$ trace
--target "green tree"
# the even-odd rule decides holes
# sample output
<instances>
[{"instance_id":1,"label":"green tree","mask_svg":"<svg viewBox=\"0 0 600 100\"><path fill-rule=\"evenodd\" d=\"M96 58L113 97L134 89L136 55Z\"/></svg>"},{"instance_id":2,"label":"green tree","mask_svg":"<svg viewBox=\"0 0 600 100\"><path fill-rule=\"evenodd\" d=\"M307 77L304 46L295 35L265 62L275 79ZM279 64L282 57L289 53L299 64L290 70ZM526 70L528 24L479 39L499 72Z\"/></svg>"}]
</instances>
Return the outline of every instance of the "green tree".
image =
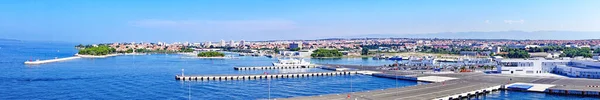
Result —
<instances>
[{"instance_id":1,"label":"green tree","mask_svg":"<svg viewBox=\"0 0 600 100\"><path fill-rule=\"evenodd\" d=\"M149 50L143 49L136 49L135 52L138 53L143 53Z\"/></svg>"},{"instance_id":2,"label":"green tree","mask_svg":"<svg viewBox=\"0 0 600 100\"><path fill-rule=\"evenodd\" d=\"M133 53L134 51L134 50L130 48L131 49L127 49L126 52L127 53Z\"/></svg>"},{"instance_id":3,"label":"green tree","mask_svg":"<svg viewBox=\"0 0 600 100\"><path fill-rule=\"evenodd\" d=\"M563 52L564 53L559 56L564 57L575 57L579 56L588 57L588 58L593 56L592 52L591 54L591 49L586 47L587 48L565 48Z\"/></svg>"},{"instance_id":4,"label":"green tree","mask_svg":"<svg viewBox=\"0 0 600 100\"><path fill-rule=\"evenodd\" d=\"M361 56L362 55L368 55L369 51L369 49L367 48L362 48Z\"/></svg>"},{"instance_id":5,"label":"green tree","mask_svg":"<svg viewBox=\"0 0 600 100\"><path fill-rule=\"evenodd\" d=\"M80 48L84 48L85 46L81 44L78 45L74 47Z\"/></svg>"},{"instance_id":6,"label":"green tree","mask_svg":"<svg viewBox=\"0 0 600 100\"><path fill-rule=\"evenodd\" d=\"M220 52L213 51L209 51L207 52L202 52L196 55L199 57L223 57L226 55Z\"/></svg>"},{"instance_id":7,"label":"green tree","mask_svg":"<svg viewBox=\"0 0 600 100\"><path fill-rule=\"evenodd\" d=\"M290 51L299 51L301 49L299 48L292 48L294 49L290 49Z\"/></svg>"},{"instance_id":8,"label":"green tree","mask_svg":"<svg viewBox=\"0 0 600 100\"><path fill-rule=\"evenodd\" d=\"M280 50L278 48L274 48L273 50L275 53L279 53Z\"/></svg>"},{"instance_id":9,"label":"green tree","mask_svg":"<svg viewBox=\"0 0 600 100\"><path fill-rule=\"evenodd\" d=\"M194 50L190 48L181 48L181 50L179 51L184 52L193 52Z\"/></svg>"},{"instance_id":10,"label":"green tree","mask_svg":"<svg viewBox=\"0 0 600 100\"><path fill-rule=\"evenodd\" d=\"M337 50L332 50L322 49L318 49L314 51L313 52L311 55L313 57L342 57L343 55L342 53Z\"/></svg>"},{"instance_id":11,"label":"green tree","mask_svg":"<svg viewBox=\"0 0 600 100\"><path fill-rule=\"evenodd\" d=\"M83 49L81 49L78 53L78 54L87 55L104 55L111 54L116 52L116 49L112 48L108 46L102 45L103 46L92 47L94 46L90 47L87 47Z\"/></svg>"}]
</instances>

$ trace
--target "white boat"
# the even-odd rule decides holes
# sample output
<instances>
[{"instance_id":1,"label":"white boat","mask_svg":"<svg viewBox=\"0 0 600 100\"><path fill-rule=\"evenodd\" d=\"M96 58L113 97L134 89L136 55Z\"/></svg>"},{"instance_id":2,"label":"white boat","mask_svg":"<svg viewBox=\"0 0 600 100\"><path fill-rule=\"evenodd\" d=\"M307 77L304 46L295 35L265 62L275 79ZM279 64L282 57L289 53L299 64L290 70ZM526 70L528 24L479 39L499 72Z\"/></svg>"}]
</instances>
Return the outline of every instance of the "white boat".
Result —
<instances>
[{"instance_id":1,"label":"white boat","mask_svg":"<svg viewBox=\"0 0 600 100\"><path fill-rule=\"evenodd\" d=\"M311 65L311 63L306 61L303 59L297 60L299 59L279 59L278 62L274 62L273 65L274 66L306 66Z\"/></svg>"}]
</instances>

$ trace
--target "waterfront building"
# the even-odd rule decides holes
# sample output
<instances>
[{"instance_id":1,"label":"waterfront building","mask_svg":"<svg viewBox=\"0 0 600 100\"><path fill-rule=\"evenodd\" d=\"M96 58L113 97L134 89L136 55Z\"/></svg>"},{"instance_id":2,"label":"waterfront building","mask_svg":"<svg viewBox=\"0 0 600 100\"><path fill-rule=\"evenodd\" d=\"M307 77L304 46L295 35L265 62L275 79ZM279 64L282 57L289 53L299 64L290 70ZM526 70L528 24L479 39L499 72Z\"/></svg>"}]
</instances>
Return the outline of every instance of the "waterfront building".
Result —
<instances>
[{"instance_id":1,"label":"waterfront building","mask_svg":"<svg viewBox=\"0 0 600 100\"><path fill-rule=\"evenodd\" d=\"M459 54L463 56L490 56L488 55L492 52L490 51L460 51L460 52Z\"/></svg>"},{"instance_id":2,"label":"waterfront building","mask_svg":"<svg viewBox=\"0 0 600 100\"><path fill-rule=\"evenodd\" d=\"M530 59L500 59L498 63L498 69L497 67L498 72L499 72L503 74L532 74L547 73L552 71L554 66L559 65L563 65L567 64L570 60L548 60L541 58L534 58Z\"/></svg>"},{"instance_id":3,"label":"waterfront building","mask_svg":"<svg viewBox=\"0 0 600 100\"><path fill-rule=\"evenodd\" d=\"M569 62L565 65L557 65L552 68L552 73L554 73L571 77L584 78L589 78L600 79L600 63L598 62L586 61L574 60Z\"/></svg>"},{"instance_id":4,"label":"waterfront building","mask_svg":"<svg viewBox=\"0 0 600 100\"><path fill-rule=\"evenodd\" d=\"M430 57L411 57L406 63L406 65L411 66L436 66L437 62L435 59L436 58Z\"/></svg>"}]
</instances>

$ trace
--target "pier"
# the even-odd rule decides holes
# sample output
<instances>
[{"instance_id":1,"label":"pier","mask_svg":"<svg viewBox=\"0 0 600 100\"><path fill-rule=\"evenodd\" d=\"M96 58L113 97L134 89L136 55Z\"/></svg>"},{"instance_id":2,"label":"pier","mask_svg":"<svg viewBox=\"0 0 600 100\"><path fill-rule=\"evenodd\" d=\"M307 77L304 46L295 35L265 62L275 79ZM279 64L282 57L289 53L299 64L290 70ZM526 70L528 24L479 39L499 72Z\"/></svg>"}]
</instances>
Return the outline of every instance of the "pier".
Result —
<instances>
[{"instance_id":1,"label":"pier","mask_svg":"<svg viewBox=\"0 0 600 100\"><path fill-rule=\"evenodd\" d=\"M371 75L377 77L387 78L399 80L407 80L429 82L429 83L420 85L367 91L361 91L339 94L333 94L314 96L283 98L279 98L282 100L333 100L356 99L385 100L445 100L468 99L475 97L487 95L489 93L500 90L512 90L538 92L557 94L564 94L587 95L600 96L600 80L588 79L561 78L543 77L521 77L497 75L493 75L481 73L425 73L421 71L380 70L376 68L380 66L339 65L319 65L320 68L334 71L332 72L316 72L294 73L261 74L243 75L194 75L190 76L176 75L175 79L180 81L209 80L249 80L262 79L285 78L293 78L323 76L348 75L356 74ZM272 66L268 67L235 67L236 70L278 69L305 68L308 66Z\"/></svg>"},{"instance_id":2,"label":"pier","mask_svg":"<svg viewBox=\"0 0 600 100\"><path fill-rule=\"evenodd\" d=\"M75 57L58 58L54 59L41 60L31 61L25 61L24 64L33 65L48 63L57 62L71 60L80 58L82 57L77 56L73 56Z\"/></svg>"},{"instance_id":3,"label":"pier","mask_svg":"<svg viewBox=\"0 0 600 100\"><path fill-rule=\"evenodd\" d=\"M281 100L348 100L346 99L354 100L358 99L363 100L444 100L450 100L469 99L474 97L483 96L494 91L503 90L511 90L537 92L555 94L583 95L594 96L600 96L600 80L594 79L559 78L545 77L522 77L514 76L492 75L480 73L428 73L404 71L380 70L376 70L378 66L341 65L324 65L327 66L332 66L344 68L348 68L371 71L373 76L395 79L432 82L430 83L421 85L393 88L377 90L361 91L346 93L299 97L285 98L278 98Z\"/></svg>"},{"instance_id":4,"label":"pier","mask_svg":"<svg viewBox=\"0 0 600 100\"><path fill-rule=\"evenodd\" d=\"M248 67L234 67L235 70L262 70L279 69L290 69L307 68L316 68L317 65L305 65L301 66L299 65L297 66L264 66Z\"/></svg>"},{"instance_id":5,"label":"pier","mask_svg":"<svg viewBox=\"0 0 600 100\"><path fill-rule=\"evenodd\" d=\"M268 74L264 74L244 75L217 75L197 76L186 76L176 75L175 79L178 80L246 80L261 79L282 78L294 78L305 77L326 76L347 75L356 74L360 72L356 71L346 71L344 72L317 72L297 73L286 73Z\"/></svg>"}]
</instances>

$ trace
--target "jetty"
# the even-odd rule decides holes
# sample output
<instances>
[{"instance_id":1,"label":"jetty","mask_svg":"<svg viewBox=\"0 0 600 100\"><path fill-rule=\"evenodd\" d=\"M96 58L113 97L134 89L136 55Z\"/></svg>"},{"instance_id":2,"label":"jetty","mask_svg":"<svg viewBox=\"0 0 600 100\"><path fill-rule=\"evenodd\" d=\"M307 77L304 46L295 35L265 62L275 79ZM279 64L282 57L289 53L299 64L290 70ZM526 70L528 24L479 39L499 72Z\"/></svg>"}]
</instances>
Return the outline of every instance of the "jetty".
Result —
<instances>
[{"instance_id":1,"label":"jetty","mask_svg":"<svg viewBox=\"0 0 600 100\"><path fill-rule=\"evenodd\" d=\"M388 78L398 80L408 80L424 82L429 82L426 84L422 84L414 86L401 87L377 90L361 91L346 93L286 98L279 98L279 100L338 100L353 99L382 100L446 100L469 99L480 96L484 96L495 91L504 90L526 91L556 94L583 95L600 96L600 80L594 79L561 78L549 77L526 77L508 76L479 73L451 73L429 72L405 70L379 70L377 66L347 65L337 65L327 64L325 65L319 65L318 68L332 70L332 72L314 72L292 73L261 74L239 75L193 75L189 76L179 75L174 76L176 80L184 81L233 80L254 80L259 79L290 78L312 77L323 76L348 75L358 74L369 75L376 77ZM287 67L271 66L269 67L237 67L233 69L240 70L271 69L299 68L303 68L298 66Z\"/></svg>"},{"instance_id":2,"label":"jetty","mask_svg":"<svg viewBox=\"0 0 600 100\"><path fill-rule=\"evenodd\" d=\"M71 60L80 58L82 57L76 56L73 57L59 58L52 59L42 60L29 61L25 61L24 64L33 65L48 63L57 62Z\"/></svg>"},{"instance_id":3,"label":"jetty","mask_svg":"<svg viewBox=\"0 0 600 100\"><path fill-rule=\"evenodd\" d=\"M100 56L94 55L84 55L74 54L76 55L72 57L60 58L51 59L43 60L27 61L24 62L24 64L32 65L36 65L48 63L58 62L70 60L82 58L104 58L116 56L120 55L122 54L117 54L101 55Z\"/></svg>"},{"instance_id":4,"label":"jetty","mask_svg":"<svg viewBox=\"0 0 600 100\"><path fill-rule=\"evenodd\" d=\"M242 75L205 75L207 76L202 75L196 76L192 76L176 75L175 79L178 80L246 80L261 79L282 78L293 78L306 77L327 76L348 75L360 73L357 71L345 71L343 72L316 72L296 73L287 73L267 74L262 74Z\"/></svg>"},{"instance_id":5,"label":"jetty","mask_svg":"<svg viewBox=\"0 0 600 100\"><path fill-rule=\"evenodd\" d=\"M234 70L263 70L280 69L290 69L307 68L315 68L318 66L316 65L304 65L300 66L300 65L293 66L289 65L291 66L262 66L246 67L234 67Z\"/></svg>"}]
</instances>

